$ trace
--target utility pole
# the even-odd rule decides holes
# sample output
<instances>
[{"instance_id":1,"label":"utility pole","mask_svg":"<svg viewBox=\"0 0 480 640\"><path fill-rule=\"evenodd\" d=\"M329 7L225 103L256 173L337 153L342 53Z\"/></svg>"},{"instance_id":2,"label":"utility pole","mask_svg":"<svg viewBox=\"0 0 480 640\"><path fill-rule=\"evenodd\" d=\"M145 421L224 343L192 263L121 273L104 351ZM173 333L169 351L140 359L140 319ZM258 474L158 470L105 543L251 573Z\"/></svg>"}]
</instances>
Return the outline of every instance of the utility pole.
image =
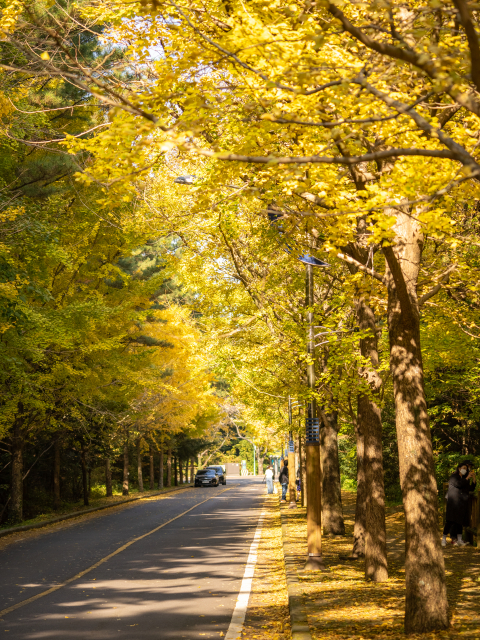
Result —
<instances>
[{"instance_id":1,"label":"utility pole","mask_svg":"<svg viewBox=\"0 0 480 640\"><path fill-rule=\"evenodd\" d=\"M313 268L312 264L307 264L306 277L306 291L308 334L307 351L308 357L307 378L310 395L306 415L306 454L307 506L307 535L308 557L305 569L310 570L323 569L322 556L322 549L321 514L322 510L321 487L320 451L319 428L319 421L317 415L316 401L314 396L315 388L315 340L313 304L314 306Z\"/></svg>"}]
</instances>

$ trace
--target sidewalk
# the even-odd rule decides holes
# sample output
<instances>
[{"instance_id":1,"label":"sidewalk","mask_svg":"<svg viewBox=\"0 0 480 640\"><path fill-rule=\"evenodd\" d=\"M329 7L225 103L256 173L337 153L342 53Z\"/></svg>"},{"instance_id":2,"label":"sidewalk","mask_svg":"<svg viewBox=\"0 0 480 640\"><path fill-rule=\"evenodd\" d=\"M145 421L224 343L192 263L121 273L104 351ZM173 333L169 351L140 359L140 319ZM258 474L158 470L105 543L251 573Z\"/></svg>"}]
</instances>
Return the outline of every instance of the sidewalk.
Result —
<instances>
[{"instance_id":1,"label":"sidewalk","mask_svg":"<svg viewBox=\"0 0 480 640\"><path fill-rule=\"evenodd\" d=\"M396 640L405 639L403 628L404 604L404 522L402 509L398 507L387 509L387 535L389 570L390 579L385 583L368 583L363 580L363 562L343 560L338 556L348 556L351 550L355 507L355 493L342 493L347 537L343 538L323 538L324 561L328 571L324 573L300 573L299 578L304 596L308 622L314 640L342 640L346 638L358 640L369 638ZM452 627L444 632L426 635L433 637L474 640L480 638L480 553L472 547L460 548L446 548L445 555L448 593L451 610ZM297 570L303 568L306 545L306 530L305 509L290 510L282 505L282 511L288 520L287 528L288 546L296 560L294 565Z\"/></svg>"},{"instance_id":2,"label":"sidewalk","mask_svg":"<svg viewBox=\"0 0 480 640\"><path fill-rule=\"evenodd\" d=\"M282 543L282 531L278 506L278 495L265 496L265 509L266 514L258 551L258 556L247 613L241 639L246 640L286 640L291 638L287 591Z\"/></svg>"}]
</instances>

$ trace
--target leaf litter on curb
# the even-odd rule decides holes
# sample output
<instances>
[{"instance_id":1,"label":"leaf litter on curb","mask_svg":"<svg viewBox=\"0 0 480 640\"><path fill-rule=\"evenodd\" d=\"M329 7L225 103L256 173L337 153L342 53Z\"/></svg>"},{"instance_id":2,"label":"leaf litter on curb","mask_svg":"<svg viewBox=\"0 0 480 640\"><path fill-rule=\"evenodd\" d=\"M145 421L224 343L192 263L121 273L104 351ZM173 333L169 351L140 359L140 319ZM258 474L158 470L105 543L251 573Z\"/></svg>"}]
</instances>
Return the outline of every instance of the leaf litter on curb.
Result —
<instances>
[{"instance_id":1,"label":"leaf litter on curb","mask_svg":"<svg viewBox=\"0 0 480 640\"><path fill-rule=\"evenodd\" d=\"M300 573L309 623L314 640L358 640L371 638L393 640L405 638L403 624L405 591L404 558L404 523L402 507L387 508L387 528L389 579L386 583L365 582L363 575L364 567L362 560L352 561L347 559L352 547L355 504L355 493L344 492L342 496L346 529L346 537L323 537L323 553L327 571L323 573ZM480 639L480 552L470 546L461 549L446 547L445 558L451 625L447 631L413 636L427 638L466 638L472 640ZM299 558L298 569L302 569L300 557L305 556L306 544L306 530L305 509L298 508L294 511L286 509L289 521L287 528L289 549Z\"/></svg>"},{"instance_id":2,"label":"leaf litter on curb","mask_svg":"<svg viewBox=\"0 0 480 640\"><path fill-rule=\"evenodd\" d=\"M281 524L278 509L278 503L275 496L269 496L264 507L266 513L257 555L257 560L249 603L241 640L285 640L291 637L289 624L288 598L283 554Z\"/></svg>"}]
</instances>

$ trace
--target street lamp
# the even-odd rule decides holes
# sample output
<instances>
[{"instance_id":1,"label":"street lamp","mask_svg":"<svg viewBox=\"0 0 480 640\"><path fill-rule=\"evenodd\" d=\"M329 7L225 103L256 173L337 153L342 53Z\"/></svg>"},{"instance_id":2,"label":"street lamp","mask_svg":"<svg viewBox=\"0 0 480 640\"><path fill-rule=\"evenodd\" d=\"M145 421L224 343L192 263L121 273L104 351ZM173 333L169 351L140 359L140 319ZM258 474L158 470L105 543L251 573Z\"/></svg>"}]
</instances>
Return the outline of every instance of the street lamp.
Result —
<instances>
[{"instance_id":1,"label":"street lamp","mask_svg":"<svg viewBox=\"0 0 480 640\"><path fill-rule=\"evenodd\" d=\"M300 255L297 259L306 265L306 293L308 330L307 351L308 358L307 371L307 376L310 398L307 407L305 424L306 440L307 516L307 534L308 558L305 569L322 569L321 528L321 513L322 509L320 455L319 423L314 395L315 391L315 336L313 307L314 301L314 288L313 267L329 267L329 264L309 255ZM283 218L283 214L278 212L271 208L267 212L269 220L277 229L281 235L284 231L277 223L279 218ZM196 181L196 175L178 176L174 181L178 184L190 185ZM292 253L292 248L286 243L284 249L288 253ZM292 438L289 445L293 445Z\"/></svg>"},{"instance_id":2,"label":"street lamp","mask_svg":"<svg viewBox=\"0 0 480 640\"><path fill-rule=\"evenodd\" d=\"M306 293L308 332L307 349L308 360L307 367L307 379L310 396L307 406L305 423L307 511L307 537L308 557L305 570L323 569L322 558L321 519L322 505L320 453L319 421L317 415L316 401L314 396L315 390L315 333L313 308L314 302L314 284L313 267L327 267L331 265L312 256L303 255L298 257L299 261L306 265ZM268 216L271 223L275 224L284 215L270 210ZM288 253L292 252L291 247L287 244L284 250ZM280 233L283 233L282 227L275 225Z\"/></svg>"},{"instance_id":3,"label":"street lamp","mask_svg":"<svg viewBox=\"0 0 480 640\"><path fill-rule=\"evenodd\" d=\"M190 185L195 183L197 179L197 175L187 175L183 176L179 176L175 178L174 183L179 184L181 184Z\"/></svg>"}]
</instances>

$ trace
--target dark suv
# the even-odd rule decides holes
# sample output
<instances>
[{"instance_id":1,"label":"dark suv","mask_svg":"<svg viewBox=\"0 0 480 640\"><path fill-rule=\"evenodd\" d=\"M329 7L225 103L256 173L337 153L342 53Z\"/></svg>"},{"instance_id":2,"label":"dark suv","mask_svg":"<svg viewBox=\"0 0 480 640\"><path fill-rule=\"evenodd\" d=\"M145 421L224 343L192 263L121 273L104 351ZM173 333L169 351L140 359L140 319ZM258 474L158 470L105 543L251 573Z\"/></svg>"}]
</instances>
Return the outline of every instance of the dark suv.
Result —
<instances>
[{"instance_id":1,"label":"dark suv","mask_svg":"<svg viewBox=\"0 0 480 640\"><path fill-rule=\"evenodd\" d=\"M224 485L226 485L226 473L221 465L210 465L205 468L207 469L214 469L219 478L220 483Z\"/></svg>"},{"instance_id":2,"label":"dark suv","mask_svg":"<svg viewBox=\"0 0 480 640\"><path fill-rule=\"evenodd\" d=\"M214 468L206 468L197 471L195 478L195 487L204 486L219 486L220 482L219 478Z\"/></svg>"}]
</instances>

